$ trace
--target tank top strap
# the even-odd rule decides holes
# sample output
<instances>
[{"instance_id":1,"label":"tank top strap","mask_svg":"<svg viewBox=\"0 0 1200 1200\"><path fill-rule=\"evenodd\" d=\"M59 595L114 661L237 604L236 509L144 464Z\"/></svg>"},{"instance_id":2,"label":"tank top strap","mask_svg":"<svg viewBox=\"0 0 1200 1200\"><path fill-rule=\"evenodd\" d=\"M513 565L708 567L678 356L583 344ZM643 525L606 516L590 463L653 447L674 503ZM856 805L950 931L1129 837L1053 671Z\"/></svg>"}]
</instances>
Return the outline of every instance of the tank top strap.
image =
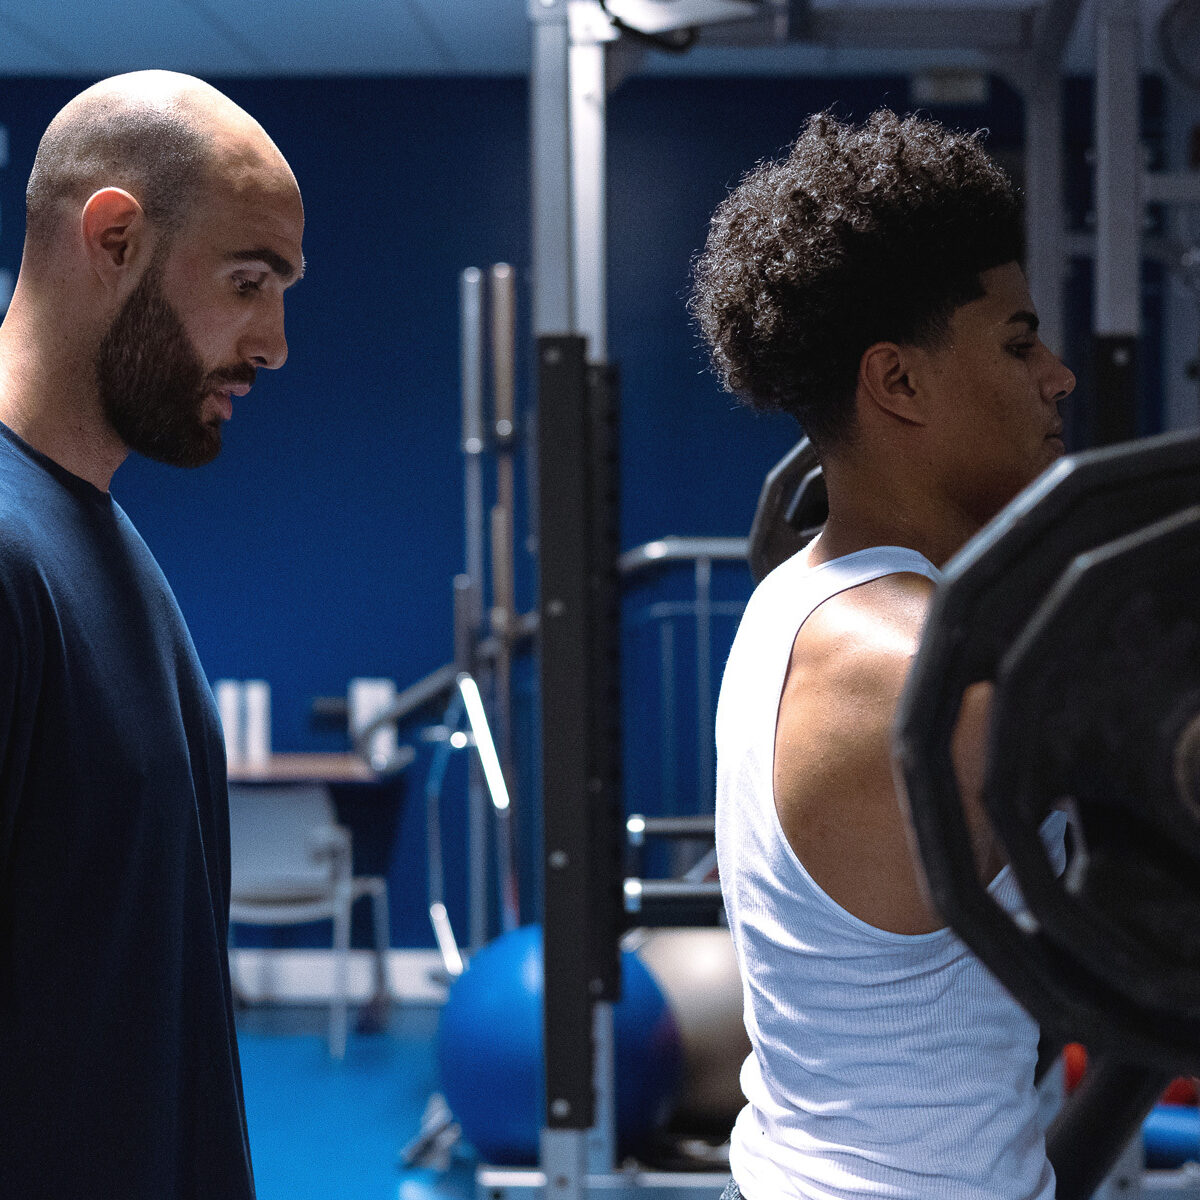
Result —
<instances>
[{"instance_id":1,"label":"tank top strap","mask_svg":"<svg viewBox=\"0 0 1200 1200\"><path fill-rule=\"evenodd\" d=\"M832 560L810 569L798 564L825 599L849 589L888 575L906 573L918 574L937 582L941 577L941 572L925 556L910 548L895 546L875 546Z\"/></svg>"}]
</instances>

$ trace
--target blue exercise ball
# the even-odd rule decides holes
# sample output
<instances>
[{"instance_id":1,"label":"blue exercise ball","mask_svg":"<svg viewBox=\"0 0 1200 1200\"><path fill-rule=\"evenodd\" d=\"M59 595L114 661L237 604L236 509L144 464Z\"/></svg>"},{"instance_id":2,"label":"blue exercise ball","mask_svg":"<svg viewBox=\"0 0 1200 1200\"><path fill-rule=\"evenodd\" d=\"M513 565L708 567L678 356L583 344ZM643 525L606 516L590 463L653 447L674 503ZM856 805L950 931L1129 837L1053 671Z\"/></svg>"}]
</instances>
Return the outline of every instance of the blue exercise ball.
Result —
<instances>
[{"instance_id":1,"label":"blue exercise ball","mask_svg":"<svg viewBox=\"0 0 1200 1200\"><path fill-rule=\"evenodd\" d=\"M440 1017L437 1050L442 1092L465 1137L486 1163L517 1165L537 1162L544 1107L542 1003L543 957L541 926L531 925L501 936L476 954L465 972L453 984ZM666 1002L652 975L633 953L623 953L622 999L614 1011L617 1137L621 1153L631 1153L668 1119L681 1081L682 1063L679 1033ZM580 1045L579 1054L590 1053L590 1045Z\"/></svg>"}]
</instances>

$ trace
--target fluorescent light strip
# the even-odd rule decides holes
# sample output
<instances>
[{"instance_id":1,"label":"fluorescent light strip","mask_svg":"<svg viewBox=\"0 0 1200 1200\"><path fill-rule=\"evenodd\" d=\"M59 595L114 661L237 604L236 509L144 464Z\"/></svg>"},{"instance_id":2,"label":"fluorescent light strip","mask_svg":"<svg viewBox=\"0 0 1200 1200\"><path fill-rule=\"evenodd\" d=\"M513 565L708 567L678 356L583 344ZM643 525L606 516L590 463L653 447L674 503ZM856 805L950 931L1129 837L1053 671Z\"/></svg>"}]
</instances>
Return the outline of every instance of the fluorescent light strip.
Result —
<instances>
[{"instance_id":1,"label":"fluorescent light strip","mask_svg":"<svg viewBox=\"0 0 1200 1200\"><path fill-rule=\"evenodd\" d=\"M500 811L506 811L511 803L488 723L480 692L476 683L468 673L458 675L457 681L465 706L479 756L494 807Z\"/></svg>"}]
</instances>

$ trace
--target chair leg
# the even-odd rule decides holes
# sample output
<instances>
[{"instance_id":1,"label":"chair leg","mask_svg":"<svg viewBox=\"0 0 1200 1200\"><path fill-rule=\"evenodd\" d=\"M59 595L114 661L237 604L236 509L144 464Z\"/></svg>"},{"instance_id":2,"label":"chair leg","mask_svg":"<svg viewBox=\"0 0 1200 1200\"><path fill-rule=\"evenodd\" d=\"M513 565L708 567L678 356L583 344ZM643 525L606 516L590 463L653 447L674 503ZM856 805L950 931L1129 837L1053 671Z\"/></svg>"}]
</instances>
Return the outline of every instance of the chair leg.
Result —
<instances>
[{"instance_id":1,"label":"chair leg","mask_svg":"<svg viewBox=\"0 0 1200 1200\"><path fill-rule=\"evenodd\" d=\"M374 999L379 1002L387 1002L390 998L390 991L388 975L388 955L390 948L390 932L387 889L384 879L372 880L371 895L373 909L376 953L375 958L375 984Z\"/></svg>"},{"instance_id":2,"label":"chair leg","mask_svg":"<svg viewBox=\"0 0 1200 1200\"><path fill-rule=\"evenodd\" d=\"M352 892L348 886L339 886L336 893L334 915L334 975L331 1008L329 1043L331 1057L338 1061L344 1058L347 1038L348 974L350 941Z\"/></svg>"},{"instance_id":3,"label":"chair leg","mask_svg":"<svg viewBox=\"0 0 1200 1200\"><path fill-rule=\"evenodd\" d=\"M390 936L386 881L379 877L360 877L355 882L359 895L370 895L374 922L374 984L372 998L360 1009L355 1031L366 1034L376 1034L386 1032L389 1022L391 997L387 965Z\"/></svg>"}]
</instances>

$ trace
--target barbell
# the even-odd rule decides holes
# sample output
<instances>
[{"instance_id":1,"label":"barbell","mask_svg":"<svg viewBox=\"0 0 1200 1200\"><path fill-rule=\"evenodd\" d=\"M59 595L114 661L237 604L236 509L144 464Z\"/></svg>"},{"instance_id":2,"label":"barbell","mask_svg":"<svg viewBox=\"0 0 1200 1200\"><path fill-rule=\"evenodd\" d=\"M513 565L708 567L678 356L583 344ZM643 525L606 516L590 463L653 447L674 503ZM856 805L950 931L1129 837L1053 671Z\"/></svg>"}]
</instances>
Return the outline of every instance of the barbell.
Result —
<instances>
[{"instance_id":1,"label":"barbell","mask_svg":"<svg viewBox=\"0 0 1200 1200\"><path fill-rule=\"evenodd\" d=\"M894 738L898 777L933 904L951 927L1047 1031L1080 1041L1113 1060L1171 1072L1200 1071L1200 436L1189 432L1091 451L1059 460L945 565L897 714ZM1010 915L990 894L978 871L949 748L965 691L980 682L993 685L983 801L989 820L1020 886L1025 906ZM759 577L810 539L825 499L812 449L801 441L765 482L749 546L752 571ZM1055 808L1067 809L1074 849L1065 875L1057 876L1038 830Z\"/></svg>"},{"instance_id":2,"label":"barbell","mask_svg":"<svg viewBox=\"0 0 1200 1200\"><path fill-rule=\"evenodd\" d=\"M1042 1025L1121 1060L1170 1069L1200 1069L1200 807L1196 805L1193 749L1200 692L1200 437L1188 433L1106 448L1059 460L946 564L897 713L895 753L916 841L935 906L957 933ZM1026 908L1009 916L989 894L977 873L949 747L964 691L981 680L994 684L983 798L985 810L1020 886ZM1075 842L1070 867L1056 876L1037 829L1055 807L1067 809Z\"/></svg>"}]
</instances>

